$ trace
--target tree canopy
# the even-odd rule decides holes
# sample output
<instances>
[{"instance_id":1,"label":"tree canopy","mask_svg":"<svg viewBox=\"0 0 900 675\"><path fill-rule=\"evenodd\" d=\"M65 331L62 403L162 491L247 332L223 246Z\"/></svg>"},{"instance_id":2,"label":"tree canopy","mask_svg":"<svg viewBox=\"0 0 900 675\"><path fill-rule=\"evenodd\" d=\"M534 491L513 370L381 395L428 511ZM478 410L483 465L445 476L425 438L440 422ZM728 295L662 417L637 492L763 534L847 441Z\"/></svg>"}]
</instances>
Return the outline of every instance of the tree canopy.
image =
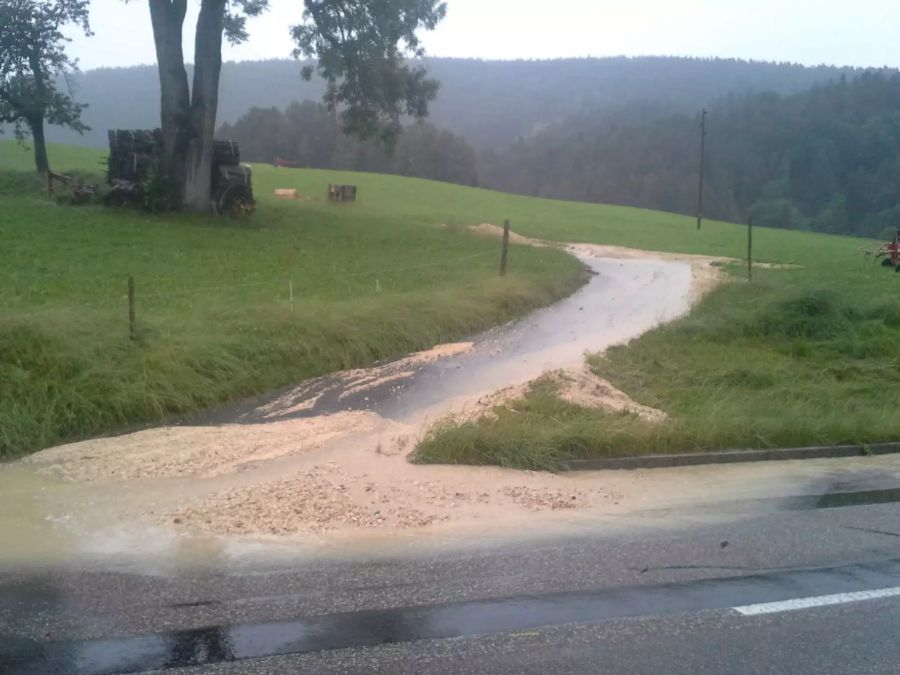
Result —
<instances>
[{"instance_id":1,"label":"tree canopy","mask_svg":"<svg viewBox=\"0 0 900 675\"><path fill-rule=\"evenodd\" d=\"M308 81L317 71L328 84L324 99L331 111L339 109L345 132L366 138L377 138L388 146L392 146L402 129L402 116L407 115L420 120L428 116L428 105L436 97L439 82L428 78L424 66L407 64L407 57L420 59L425 55L416 31L420 29L433 30L446 15L447 3L436 0L306 0L302 23L291 29L296 45L294 56L318 59L317 66L304 66L303 75Z\"/></svg>"},{"instance_id":2,"label":"tree canopy","mask_svg":"<svg viewBox=\"0 0 900 675\"><path fill-rule=\"evenodd\" d=\"M318 58L317 70L328 81L326 100L331 109L340 107L346 130L364 137L378 137L390 146L401 129L400 118L405 114L421 119L427 115L427 103L436 96L437 83L427 78L423 68L406 65L405 56L422 57L423 53L416 32L419 28L432 29L445 16L446 4L435 0L305 0L301 23L291 29L297 45L295 55ZM217 119L223 38L240 43L248 38L246 20L267 10L268 0L201 0L195 35L193 85L189 88L182 43L187 0L149 0L160 81L164 168L175 201L197 211L206 211L210 205L213 135ZM310 78L314 69L304 68L303 75Z\"/></svg>"},{"instance_id":3,"label":"tree canopy","mask_svg":"<svg viewBox=\"0 0 900 675\"><path fill-rule=\"evenodd\" d=\"M724 97L710 105L707 136L706 213L710 217L742 222L752 217L757 225L838 233L880 236L900 224L900 74L865 73L854 79L841 78L789 96L767 93ZM637 103L579 114L551 126L501 152L485 154L479 170L483 184L492 188L538 196L629 205L695 214L698 178L699 114L686 114L659 103Z\"/></svg>"},{"instance_id":4,"label":"tree canopy","mask_svg":"<svg viewBox=\"0 0 900 675\"><path fill-rule=\"evenodd\" d=\"M234 124L223 124L218 131L219 136L240 143L242 157L250 161L269 162L284 160L291 166L373 172L413 176L473 186L478 184L476 152L465 140L447 131L438 129L426 122L418 122L405 127L392 152L388 153L381 144L373 140L366 141L344 134L334 115L320 102L291 103L284 111L274 108L253 108Z\"/></svg>"},{"instance_id":5,"label":"tree canopy","mask_svg":"<svg viewBox=\"0 0 900 675\"><path fill-rule=\"evenodd\" d=\"M36 169L42 173L49 170L44 134L44 123L67 127L79 132L88 129L80 119L84 106L74 101L71 92L60 91L57 78L77 68L77 61L67 55L65 47L69 40L62 31L67 24L76 24L87 34L91 35L88 11L89 0L4 0L0 13L0 123L12 124L17 138L24 139L26 126L34 141Z\"/></svg>"}]
</instances>

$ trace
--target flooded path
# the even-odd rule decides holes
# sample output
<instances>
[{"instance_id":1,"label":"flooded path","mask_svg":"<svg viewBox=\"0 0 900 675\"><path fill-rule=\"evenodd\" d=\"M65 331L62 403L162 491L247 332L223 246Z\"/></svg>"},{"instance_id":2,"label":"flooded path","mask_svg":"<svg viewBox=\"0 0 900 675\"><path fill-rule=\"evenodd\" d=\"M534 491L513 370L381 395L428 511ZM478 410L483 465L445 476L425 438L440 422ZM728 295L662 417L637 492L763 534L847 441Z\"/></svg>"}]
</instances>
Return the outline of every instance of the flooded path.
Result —
<instances>
[{"instance_id":1,"label":"flooded path","mask_svg":"<svg viewBox=\"0 0 900 675\"><path fill-rule=\"evenodd\" d=\"M603 627L628 618L630 634L642 619L648 628L634 639L641 654L659 638L661 620L686 622L676 635L679 644L712 616L731 624L710 638L709 653L718 653L725 638L747 631L727 628L754 607L795 603L803 596L897 597L900 568L896 505L900 499L900 455L558 475L487 468L413 465L407 459L424 427L445 414L487 407L498 389L516 392L546 371L581 368L584 352L603 350L683 314L717 275L709 261L595 247L575 249L595 274L582 290L560 303L460 344L445 345L380 365L333 375L206 414L192 423L53 448L0 469L0 671L113 673L200 666L246 671L278 654L311 661L280 664L285 672L320 672L329 659L349 659L336 673L372 668L388 647L396 654L448 638L491 639L468 663L477 671L504 641L520 643L542 630L584 623ZM612 651L593 635L589 643L604 649L583 661L593 667ZM673 646L663 643L654 669L671 660ZM599 401L603 405L634 406L624 395ZM889 615L877 644L891 645ZM886 608L875 604L864 635ZM571 653L568 637L549 653ZM466 645L459 639L443 642L442 649ZM541 633L541 655L549 649Z\"/></svg>"},{"instance_id":2,"label":"flooded path","mask_svg":"<svg viewBox=\"0 0 900 675\"><path fill-rule=\"evenodd\" d=\"M407 459L426 426L450 413L490 411L497 389L521 396L529 382L549 371L583 368L584 353L623 343L686 312L716 274L712 259L580 245L569 248L593 272L588 283L571 297L513 323L490 330L465 343L443 345L387 363L319 378L253 401L235 404L200 416L187 425L157 429L52 448L0 469L0 537L9 543L0 553L0 564L26 559L49 560L82 556L100 560L202 560L282 545L314 548L335 540L353 541L366 532L402 540L410 534L470 526L480 529L545 514L548 522L561 517L618 508L626 500L621 476L592 479L502 469L412 465ZM624 395L606 386L599 404L643 412Z\"/></svg>"},{"instance_id":3,"label":"flooded path","mask_svg":"<svg viewBox=\"0 0 900 675\"><path fill-rule=\"evenodd\" d=\"M588 283L573 295L549 307L534 312L523 319L488 331L468 342L453 346L446 358L403 359L372 369L356 370L320 378L255 401L228 407L199 418L203 423L265 423L280 419L305 418L346 411L372 411L387 419L416 425L464 406L468 402L501 389L530 382L546 372L581 365L587 352L596 352L627 341L659 325L685 314L690 309L693 278L690 263L652 259L615 259L594 257L581 250L576 255L593 273Z\"/></svg>"}]
</instances>

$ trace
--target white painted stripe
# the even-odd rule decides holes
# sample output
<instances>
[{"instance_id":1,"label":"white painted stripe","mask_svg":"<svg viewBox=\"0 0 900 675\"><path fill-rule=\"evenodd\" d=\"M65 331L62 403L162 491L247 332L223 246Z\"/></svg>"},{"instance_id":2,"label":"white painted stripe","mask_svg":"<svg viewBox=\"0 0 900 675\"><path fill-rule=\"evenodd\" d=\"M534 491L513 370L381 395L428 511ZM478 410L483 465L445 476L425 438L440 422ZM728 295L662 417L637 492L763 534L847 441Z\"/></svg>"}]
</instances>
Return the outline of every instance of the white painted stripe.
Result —
<instances>
[{"instance_id":1,"label":"white painted stripe","mask_svg":"<svg viewBox=\"0 0 900 675\"><path fill-rule=\"evenodd\" d=\"M764 603L736 607L732 610L746 616L750 616L793 611L826 606L873 600L891 597L900 596L900 587L894 587L877 590L809 597L778 602Z\"/></svg>"}]
</instances>

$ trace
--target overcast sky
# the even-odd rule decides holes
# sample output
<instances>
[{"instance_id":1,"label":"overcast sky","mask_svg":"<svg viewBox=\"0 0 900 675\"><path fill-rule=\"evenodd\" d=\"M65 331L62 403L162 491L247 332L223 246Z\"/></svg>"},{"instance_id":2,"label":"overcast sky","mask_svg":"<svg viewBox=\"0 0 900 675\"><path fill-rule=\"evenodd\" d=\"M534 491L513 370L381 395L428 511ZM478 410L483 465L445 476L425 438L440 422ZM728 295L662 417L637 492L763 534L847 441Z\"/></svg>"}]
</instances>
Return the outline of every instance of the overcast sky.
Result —
<instances>
[{"instance_id":1,"label":"overcast sky","mask_svg":"<svg viewBox=\"0 0 900 675\"><path fill-rule=\"evenodd\" d=\"M424 37L430 55L500 59L627 55L715 56L819 64L900 67L900 2L894 0L580 0L449 0L449 16L437 30ZM147 1L92 0L92 23L96 35L91 39L76 38L71 53L80 59L82 69L155 63ZM299 20L303 0L270 0L271 8L267 16L251 20L251 39L246 45L226 48L225 60L284 58L292 51L287 27ZM199 0L190 0L195 12L189 19L192 27Z\"/></svg>"}]
</instances>

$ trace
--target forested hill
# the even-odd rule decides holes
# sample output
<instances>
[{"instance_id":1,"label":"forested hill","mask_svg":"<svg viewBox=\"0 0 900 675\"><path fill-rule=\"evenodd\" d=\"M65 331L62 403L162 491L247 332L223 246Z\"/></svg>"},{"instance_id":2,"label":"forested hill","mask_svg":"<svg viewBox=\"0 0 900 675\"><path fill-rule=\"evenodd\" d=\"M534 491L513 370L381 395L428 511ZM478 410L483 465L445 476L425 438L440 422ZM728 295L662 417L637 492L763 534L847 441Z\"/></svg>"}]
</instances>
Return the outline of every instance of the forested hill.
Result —
<instances>
[{"instance_id":1,"label":"forested hill","mask_svg":"<svg viewBox=\"0 0 900 675\"><path fill-rule=\"evenodd\" d=\"M708 216L741 222L752 216L758 225L864 235L881 235L900 224L900 75L871 73L786 96L770 93L725 97L710 106L707 137L706 210ZM577 115L501 152L483 156L479 174L482 184L508 191L556 198L631 205L690 214L696 213L699 158L699 115L682 113L658 104L633 104L615 109Z\"/></svg>"},{"instance_id":2,"label":"forested hill","mask_svg":"<svg viewBox=\"0 0 900 675\"><path fill-rule=\"evenodd\" d=\"M728 93L773 92L790 93L807 89L814 84L858 73L852 69L730 60L652 57L527 61L491 61L456 59L430 59L428 64L431 74L443 84L432 110L431 123L461 136L478 149L506 147L510 143L580 112L631 101L652 100L693 111ZM159 87L156 66L91 70L69 78L79 100L89 104L84 121L93 128L83 136L51 128L51 140L105 147L107 128L144 128L158 126ZM291 59L253 62L226 63L223 68L219 121L233 123L253 106L285 108L291 101L318 100L323 90L321 81L303 82L300 76L301 65Z\"/></svg>"}]
</instances>

